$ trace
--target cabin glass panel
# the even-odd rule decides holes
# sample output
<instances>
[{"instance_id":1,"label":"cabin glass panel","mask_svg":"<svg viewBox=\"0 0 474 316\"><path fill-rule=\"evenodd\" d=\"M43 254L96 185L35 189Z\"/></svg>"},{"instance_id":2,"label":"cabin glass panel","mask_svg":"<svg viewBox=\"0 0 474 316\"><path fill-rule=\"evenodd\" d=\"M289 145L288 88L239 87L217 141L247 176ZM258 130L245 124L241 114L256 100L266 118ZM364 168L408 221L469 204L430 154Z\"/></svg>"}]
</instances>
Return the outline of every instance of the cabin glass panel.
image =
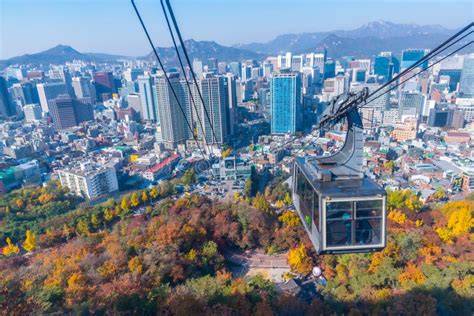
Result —
<instances>
[{"instance_id":1,"label":"cabin glass panel","mask_svg":"<svg viewBox=\"0 0 474 316\"><path fill-rule=\"evenodd\" d=\"M376 199L377 200L354 201L346 201L326 202L326 246L330 247L355 246L378 245L382 243L383 212L383 199Z\"/></svg>"},{"instance_id":2,"label":"cabin glass panel","mask_svg":"<svg viewBox=\"0 0 474 316\"><path fill-rule=\"evenodd\" d=\"M297 183L297 194L299 198L299 210L301 213L307 228L311 232L312 228L311 224L314 205L314 191L311 185L304 175L298 170Z\"/></svg>"}]
</instances>

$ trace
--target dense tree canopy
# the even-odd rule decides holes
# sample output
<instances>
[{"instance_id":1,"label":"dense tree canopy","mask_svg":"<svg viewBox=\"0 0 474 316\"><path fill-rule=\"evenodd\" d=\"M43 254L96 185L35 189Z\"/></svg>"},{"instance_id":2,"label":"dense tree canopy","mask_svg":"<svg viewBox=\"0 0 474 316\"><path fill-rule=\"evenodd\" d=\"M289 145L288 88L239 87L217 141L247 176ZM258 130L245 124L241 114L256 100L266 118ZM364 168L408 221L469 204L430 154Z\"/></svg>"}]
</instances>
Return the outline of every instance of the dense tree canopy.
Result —
<instances>
[{"instance_id":1,"label":"dense tree canopy","mask_svg":"<svg viewBox=\"0 0 474 316\"><path fill-rule=\"evenodd\" d=\"M273 208L271 203L289 203L288 187L277 184L251 200L238 198L228 203L211 201L201 196L193 195L177 199L165 198L173 193L173 184L165 182L159 187L134 192L92 207L73 207L73 202L61 188L54 184L50 187L19 190L0 198L2 213L0 228L7 233L2 241L0 259L0 311L5 314L56 313L79 313L208 315L255 314L263 315L366 314L430 315L435 313L457 315L471 314L473 307L473 269L472 238L474 201L469 200L452 202L427 208L415 207L419 200L415 195L405 191L389 193L388 242L384 250L376 253L316 256L303 230L298 216L290 211ZM306 275L315 264L322 267L328 285L317 287L321 296L308 300L278 291L275 285L259 276L245 279L233 276L225 255L227 250L240 251L249 249L262 249L270 254L288 250L288 263L295 274ZM69 209L50 213L43 210L60 201L69 203ZM45 215L27 220L28 212ZM136 208L145 208L145 214L133 214ZM24 229L17 232L9 228L23 224Z\"/></svg>"}]
</instances>

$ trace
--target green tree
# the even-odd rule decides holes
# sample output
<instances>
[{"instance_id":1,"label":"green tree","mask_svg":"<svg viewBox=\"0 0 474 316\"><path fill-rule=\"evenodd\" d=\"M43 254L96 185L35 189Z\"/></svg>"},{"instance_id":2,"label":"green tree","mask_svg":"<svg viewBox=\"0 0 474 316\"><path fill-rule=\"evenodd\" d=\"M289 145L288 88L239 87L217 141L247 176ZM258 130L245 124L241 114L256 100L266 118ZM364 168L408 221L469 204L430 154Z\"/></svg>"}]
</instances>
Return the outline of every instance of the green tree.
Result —
<instances>
[{"instance_id":1,"label":"green tree","mask_svg":"<svg viewBox=\"0 0 474 316\"><path fill-rule=\"evenodd\" d=\"M194 169L190 169L186 171L182 179L184 185L188 186L196 182L196 175Z\"/></svg>"},{"instance_id":2,"label":"green tree","mask_svg":"<svg viewBox=\"0 0 474 316\"><path fill-rule=\"evenodd\" d=\"M252 187L253 187L251 178L247 178L249 179L246 179L244 189L244 194L245 196L250 197L252 196Z\"/></svg>"}]
</instances>

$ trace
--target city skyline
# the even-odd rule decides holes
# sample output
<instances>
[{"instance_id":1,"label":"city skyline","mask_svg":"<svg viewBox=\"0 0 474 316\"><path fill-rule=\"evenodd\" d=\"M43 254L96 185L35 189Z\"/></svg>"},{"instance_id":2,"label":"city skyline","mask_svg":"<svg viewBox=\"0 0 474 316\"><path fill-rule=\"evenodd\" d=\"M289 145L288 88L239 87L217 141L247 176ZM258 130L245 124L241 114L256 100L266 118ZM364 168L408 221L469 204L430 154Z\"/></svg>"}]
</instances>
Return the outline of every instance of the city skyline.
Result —
<instances>
[{"instance_id":1,"label":"city skyline","mask_svg":"<svg viewBox=\"0 0 474 316\"><path fill-rule=\"evenodd\" d=\"M343 1L345 6L327 1L318 2L316 6L308 0L292 1L292 10L287 12L287 1L272 1L266 0L253 3L251 9L249 0L219 2L214 0L185 1L177 0L172 2L178 19L182 22L182 31L185 39L210 40L228 46L240 43L267 42L282 34L334 31L339 29L348 30L355 29L369 22L381 20L404 24L432 25L437 24L449 29L456 29L473 20L474 4L469 1L435 1L421 0L409 2L410 10L406 10L407 1ZM48 49L59 44L69 45L82 52L92 52L116 54L130 56L140 56L149 53L149 48L128 0L115 1L103 0L84 5L84 1L72 0L68 1L46 0L37 1L25 0L19 1L3 0L0 4L0 59L7 59L15 56L34 53ZM143 15L157 46L166 47L172 45L169 36L165 31L165 25L159 4L147 0L135 1ZM326 15L319 12L335 12L337 19L332 18L332 14ZM306 10L310 5L314 5L314 10ZM240 21L250 21L253 23L240 23ZM18 21L28 21L28 23L18 23ZM77 13L71 17L70 12ZM46 19L47 15L55 17ZM422 10L425 14L419 15Z\"/></svg>"}]
</instances>

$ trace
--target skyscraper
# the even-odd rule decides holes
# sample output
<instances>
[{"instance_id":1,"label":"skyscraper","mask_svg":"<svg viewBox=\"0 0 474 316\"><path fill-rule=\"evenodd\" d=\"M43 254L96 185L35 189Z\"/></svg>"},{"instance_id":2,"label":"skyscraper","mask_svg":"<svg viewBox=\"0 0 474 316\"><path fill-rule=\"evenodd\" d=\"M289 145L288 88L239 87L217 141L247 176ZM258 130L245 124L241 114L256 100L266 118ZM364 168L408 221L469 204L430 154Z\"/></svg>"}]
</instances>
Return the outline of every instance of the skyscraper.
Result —
<instances>
[{"instance_id":1,"label":"skyscraper","mask_svg":"<svg viewBox=\"0 0 474 316\"><path fill-rule=\"evenodd\" d=\"M68 128L76 126L80 123L85 121L89 121L94 119L93 112L93 108L88 99L80 99L72 98L68 95L61 95L56 98L49 101L50 114L52 118L54 127L59 130Z\"/></svg>"},{"instance_id":2,"label":"skyscraper","mask_svg":"<svg viewBox=\"0 0 474 316\"><path fill-rule=\"evenodd\" d=\"M330 59L328 59L324 64L324 79L326 79L335 77L335 69L336 65L334 60Z\"/></svg>"},{"instance_id":3,"label":"skyscraper","mask_svg":"<svg viewBox=\"0 0 474 316\"><path fill-rule=\"evenodd\" d=\"M406 116L413 116L418 117L422 112L425 99L424 95L417 91L402 91L399 100L399 117Z\"/></svg>"},{"instance_id":4,"label":"skyscraper","mask_svg":"<svg viewBox=\"0 0 474 316\"><path fill-rule=\"evenodd\" d=\"M196 79L200 79L202 76L203 70L203 66L202 61L196 58L195 57L192 64L192 68L194 73L196 77Z\"/></svg>"},{"instance_id":5,"label":"skyscraper","mask_svg":"<svg viewBox=\"0 0 474 316\"><path fill-rule=\"evenodd\" d=\"M10 101L7 85L6 81L4 77L0 77L0 118L4 118L9 117L14 115L15 113L12 103Z\"/></svg>"},{"instance_id":6,"label":"skyscraper","mask_svg":"<svg viewBox=\"0 0 474 316\"><path fill-rule=\"evenodd\" d=\"M401 63L401 68L404 69L409 67L416 63L419 60L425 56L428 52L428 50L422 49L406 49L408 50L403 50L402 54ZM419 65L420 68L424 68L428 66L428 61L426 61Z\"/></svg>"},{"instance_id":7,"label":"skyscraper","mask_svg":"<svg viewBox=\"0 0 474 316\"><path fill-rule=\"evenodd\" d=\"M117 91L115 85L115 83L112 72L97 72L93 74L94 85L95 85L97 99L101 101L105 101L109 98L111 97L112 93L116 93Z\"/></svg>"},{"instance_id":8,"label":"skyscraper","mask_svg":"<svg viewBox=\"0 0 474 316\"><path fill-rule=\"evenodd\" d=\"M271 131L273 134L294 133L300 129L302 120L301 101L301 81L299 76L297 73L287 72L283 72L273 75L271 82Z\"/></svg>"},{"instance_id":9,"label":"skyscraper","mask_svg":"<svg viewBox=\"0 0 474 316\"><path fill-rule=\"evenodd\" d=\"M90 98L92 103L93 101L94 103L95 98L90 80L90 79L83 77L76 77L72 78L72 87L74 91L75 96L78 98Z\"/></svg>"},{"instance_id":10,"label":"skyscraper","mask_svg":"<svg viewBox=\"0 0 474 316\"><path fill-rule=\"evenodd\" d=\"M229 113L229 79L226 77L218 77L208 73L203 75L203 77L198 84L200 87L203 98L204 104L201 102L196 89L196 85L193 85L193 96L199 113L195 116L195 120L200 119L202 124L196 124L199 139L208 141L206 143L217 143L221 144L227 142L229 129L228 125ZM206 113L206 109L210 119L208 119Z\"/></svg>"},{"instance_id":11,"label":"skyscraper","mask_svg":"<svg viewBox=\"0 0 474 316\"><path fill-rule=\"evenodd\" d=\"M161 129L161 134L162 140L166 147L173 148L178 144L183 143L189 138L190 133L183 110L185 113L189 122L191 121L189 103L187 100L185 83L179 79L179 73L167 73L171 85L176 94L177 99L164 77L165 76L155 77L156 97L156 101ZM181 111L180 104L182 108Z\"/></svg>"},{"instance_id":12,"label":"skyscraper","mask_svg":"<svg viewBox=\"0 0 474 316\"><path fill-rule=\"evenodd\" d=\"M26 123L27 122L33 122L37 120L41 119L41 115L42 113L41 108L39 104L28 104L23 107L24 114Z\"/></svg>"},{"instance_id":13,"label":"skyscraper","mask_svg":"<svg viewBox=\"0 0 474 316\"><path fill-rule=\"evenodd\" d=\"M76 126L76 119L74 111L73 100L70 96L66 95L61 95L56 98L49 101L49 111L52 118L54 127L59 130L68 128Z\"/></svg>"},{"instance_id":14,"label":"skyscraper","mask_svg":"<svg viewBox=\"0 0 474 316\"><path fill-rule=\"evenodd\" d=\"M143 76L138 76L138 83L140 96L141 108L141 116L143 120L157 122L158 119L157 108L155 104L155 95L154 97L155 92L153 88L153 78L147 75Z\"/></svg>"},{"instance_id":15,"label":"skyscraper","mask_svg":"<svg viewBox=\"0 0 474 316\"><path fill-rule=\"evenodd\" d=\"M68 94L67 88L64 82L55 82L52 83L37 84L37 88L40 104L43 112L49 112L48 104L49 100L55 99L60 95Z\"/></svg>"},{"instance_id":16,"label":"skyscraper","mask_svg":"<svg viewBox=\"0 0 474 316\"><path fill-rule=\"evenodd\" d=\"M236 78L241 78L241 69L242 67L240 62L232 62L229 64L229 68L230 72L236 76L238 77Z\"/></svg>"},{"instance_id":17,"label":"skyscraper","mask_svg":"<svg viewBox=\"0 0 474 316\"><path fill-rule=\"evenodd\" d=\"M226 105L227 117L227 134L230 136L234 135L237 122L237 117L238 113L237 106L237 93L236 84L237 76L230 74L226 74L228 75L223 76L225 81L224 82L224 87L227 87L227 99L228 105Z\"/></svg>"},{"instance_id":18,"label":"skyscraper","mask_svg":"<svg viewBox=\"0 0 474 316\"><path fill-rule=\"evenodd\" d=\"M386 82L392 78L394 73L399 73L400 66L398 60L393 56L391 52L383 52L375 57L374 66L374 74L378 77L382 78L381 82Z\"/></svg>"},{"instance_id":19,"label":"skyscraper","mask_svg":"<svg viewBox=\"0 0 474 316\"><path fill-rule=\"evenodd\" d=\"M472 56L465 58L461 75L460 86L460 93L462 97L469 98L473 98L474 96L474 55L470 55Z\"/></svg>"}]
</instances>

